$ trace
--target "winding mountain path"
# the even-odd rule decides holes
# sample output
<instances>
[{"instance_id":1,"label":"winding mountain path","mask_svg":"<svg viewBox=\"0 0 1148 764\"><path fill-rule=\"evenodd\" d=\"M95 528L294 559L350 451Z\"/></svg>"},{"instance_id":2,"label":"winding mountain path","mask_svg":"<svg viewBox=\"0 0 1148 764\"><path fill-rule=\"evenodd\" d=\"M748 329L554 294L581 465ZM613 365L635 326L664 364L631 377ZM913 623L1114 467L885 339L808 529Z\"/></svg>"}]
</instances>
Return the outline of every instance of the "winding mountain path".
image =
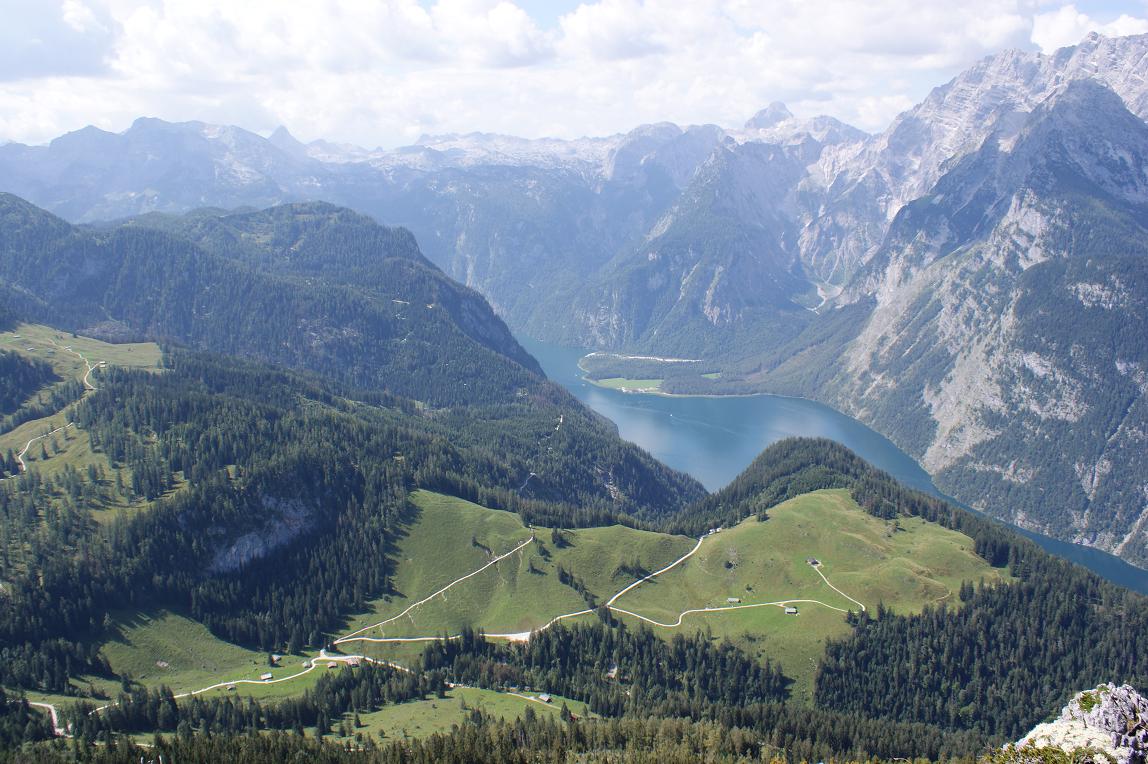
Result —
<instances>
[{"instance_id":1,"label":"winding mountain path","mask_svg":"<svg viewBox=\"0 0 1148 764\"><path fill-rule=\"evenodd\" d=\"M492 559L486 564L468 574L454 580L432 594L412 604L396 616L362 628L338 639L334 640L333 644L341 644L353 640L356 636L372 629L378 628L397 620L408 614L412 610L441 595L454 586L482 572L524 548L535 540L533 533L529 538L513 549Z\"/></svg>"},{"instance_id":2,"label":"winding mountain path","mask_svg":"<svg viewBox=\"0 0 1148 764\"><path fill-rule=\"evenodd\" d=\"M627 586L617 593L607 601L606 606L611 607L615 601L625 594L643 583L656 577L670 570L693 556L700 548L705 538L713 533L709 533L699 538L696 545L688 552L670 564L657 571L639 579Z\"/></svg>"},{"instance_id":3,"label":"winding mountain path","mask_svg":"<svg viewBox=\"0 0 1148 764\"><path fill-rule=\"evenodd\" d=\"M663 623L651 618L615 605L619 598L646 582L671 570L694 556L700 549L704 541L716 532L712 531L700 537L692 549L666 566L631 583L613 595L604 605L609 610L627 615L662 628L676 628L681 626L685 617L692 614L717 613L736 610L766 607L784 607L799 603L814 604L843 613L850 612L845 608L837 607L816 599L790 599L767 602L689 609L680 613L675 623ZM459 638L455 635L446 636L380 637L361 636L365 632L399 619L416 607L435 597L458 583L482 572L501 560L520 550L533 540L533 537L511 551L494 559L479 569L457 579L428 597L411 605L400 614L374 625L365 627L334 641L334 645L352 642L383 643L416 643ZM594 609L584 609L555 616L544 625L528 631L509 633L484 633L487 638L520 642L529 640L530 635L544 631L564 620L593 613ZM858 605L862 611L866 610L865 605L842 591L831 583L821 570L822 563L812 566L829 587L846 599Z\"/></svg>"},{"instance_id":4,"label":"winding mountain path","mask_svg":"<svg viewBox=\"0 0 1148 764\"><path fill-rule=\"evenodd\" d=\"M57 343L53 339L49 338L49 342L54 346L70 353L78 357L87 367L87 371L81 380L87 391L93 391L98 389L90 382L90 376L93 371L106 365L106 361L99 361L94 364L87 359L84 355L74 349L70 346L62 346Z\"/></svg>"},{"instance_id":5,"label":"winding mountain path","mask_svg":"<svg viewBox=\"0 0 1148 764\"><path fill-rule=\"evenodd\" d=\"M860 606L861 610L865 612L866 608L864 604L843 592L831 583L822 571L823 564L819 562L815 565L812 565L813 568L828 586L842 596Z\"/></svg>"},{"instance_id":6,"label":"winding mountain path","mask_svg":"<svg viewBox=\"0 0 1148 764\"><path fill-rule=\"evenodd\" d=\"M27 465L23 459L34 442L47 438L74 426L74 422L68 424L57 428L49 432L31 439L27 442L22 450L15 456L21 472L27 472Z\"/></svg>"},{"instance_id":7,"label":"winding mountain path","mask_svg":"<svg viewBox=\"0 0 1148 764\"><path fill-rule=\"evenodd\" d=\"M93 364L82 354L75 350L70 346L61 346L53 338L48 338L48 343L32 338L20 337L21 341L44 345L49 344L55 348L63 350L76 356L86 365L87 370L81 380L85 388L85 394L98 389L91 383L91 375L95 370L106 366L106 362L101 360ZM30 439L16 457L20 472L27 472L27 465L23 459L34 442L50 436L74 426L74 423L70 423L65 426L57 428L46 434Z\"/></svg>"},{"instance_id":8,"label":"winding mountain path","mask_svg":"<svg viewBox=\"0 0 1148 764\"><path fill-rule=\"evenodd\" d=\"M367 662L379 665L383 665L407 673L413 673L409 668L389 661L374 659L366 656L352 655L330 655L325 650L321 650L319 656L311 660L304 669L294 674L270 680L250 679L242 679L220 682L205 688L174 695L176 699L190 697L214 690L242 684L270 685L289 681L310 673L319 668L319 662L334 663L342 663Z\"/></svg>"},{"instance_id":9,"label":"winding mountain path","mask_svg":"<svg viewBox=\"0 0 1148 764\"><path fill-rule=\"evenodd\" d=\"M815 599L792 599L770 602L733 605L691 609L681 612L674 623L663 623L643 615L615 606L610 609L616 612L631 616L652 625L664 628L679 628L682 624L685 616L700 613L714 613L745 609L768 607L785 607L800 603L816 604L843 613L848 613L847 609L834 606Z\"/></svg>"},{"instance_id":10,"label":"winding mountain path","mask_svg":"<svg viewBox=\"0 0 1148 764\"><path fill-rule=\"evenodd\" d=\"M677 567L695 555L707 538L716 532L712 531L699 538L693 548L666 566L629 584L612 596L603 606L610 610L661 628L679 628L687 615L711 613L766 607L785 607L800 603L814 604L844 613L849 610L814 599L790 599L767 602L688 609L679 614L674 623L664 623L616 605L617 600L640 585ZM458 639L460 635L444 635L401 637L378 637L364 636L365 632L381 627L402 618L418 607L441 595L453 587L489 569L501 561L521 551L536 539L533 535L507 552L493 558L482 566L450 582L433 593L411 604L398 614L377 623L363 627L333 641L336 646L353 642L376 643L418 643ZM224 688L244 684L266 685L287 682L315 671L320 662L335 663L367 662L388 666L401 671L410 672L409 668L393 662L371 658L363 655L330 655L325 649L302 670L290 675L272 679L238 679L222 681L200 689L175 695L174 698L185 698ZM588 608L556 616L542 626L529 631L509 633L485 633L486 638L522 642L564 620L594 613ZM865 610L865 605L834 586L820 569L820 564L812 566L828 587ZM95 714L113 704L94 709Z\"/></svg>"},{"instance_id":11,"label":"winding mountain path","mask_svg":"<svg viewBox=\"0 0 1148 764\"><path fill-rule=\"evenodd\" d=\"M44 710L49 714L53 728L55 736L62 736L66 735L67 731L60 723L57 708L52 704L41 702L28 701L28 705L34 707Z\"/></svg>"}]
</instances>

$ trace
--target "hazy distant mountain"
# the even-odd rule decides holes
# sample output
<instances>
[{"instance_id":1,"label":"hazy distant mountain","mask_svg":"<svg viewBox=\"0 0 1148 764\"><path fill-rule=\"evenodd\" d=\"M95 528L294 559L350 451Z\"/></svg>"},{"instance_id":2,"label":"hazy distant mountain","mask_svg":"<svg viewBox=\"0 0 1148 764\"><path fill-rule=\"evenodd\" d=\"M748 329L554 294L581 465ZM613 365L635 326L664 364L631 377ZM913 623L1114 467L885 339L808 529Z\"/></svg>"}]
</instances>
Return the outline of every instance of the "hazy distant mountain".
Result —
<instances>
[{"instance_id":1,"label":"hazy distant mountain","mask_svg":"<svg viewBox=\"0 0 1148 764\"><path fill-rule=\"evenodd\" d=\"M592 337L596 344L613 348L654 344L664 353L697 357L734 353L741 342L771 335L772 330L797 332L812 316L792 298L812 289L796 256L797 227L786 214L787 194L802 177L803 166L797 153L783 146L758 143L739 144L728 139L701 165L679 198L636 247L615 258L577 299L572 325L582 327L578 335Z\"/></svg>"}]
</instances>

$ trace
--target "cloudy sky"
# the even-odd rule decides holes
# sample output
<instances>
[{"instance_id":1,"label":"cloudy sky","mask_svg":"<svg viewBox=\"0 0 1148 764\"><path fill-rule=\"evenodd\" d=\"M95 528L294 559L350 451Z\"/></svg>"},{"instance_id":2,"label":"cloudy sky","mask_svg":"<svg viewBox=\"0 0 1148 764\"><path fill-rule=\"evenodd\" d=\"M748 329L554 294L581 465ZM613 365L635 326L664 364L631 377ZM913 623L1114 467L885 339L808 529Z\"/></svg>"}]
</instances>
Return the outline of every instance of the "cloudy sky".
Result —
<instances>
[{"instance_id":1,"label":"cloudy sky","mask_svg":"<svg viewBox=\"0 0 1148 764\"><path fill-rule=\"evenodd\" d=\"M119 132L140 116L237 124L265 134L282 123L303 140L321 138L386 148L411 142L424 133L487 131L531 136L605 135L655 120L737 126L770 101L784 100L799 117L827 113L869 130L881 130L893 116L979 58L1009 47L1047 51L1074 43L1092 29L1108 35L1148 33L1148 0L874 0L309 0L0 0L0 139L38 143L89 124Z\"/></svg>"}]
</instances>

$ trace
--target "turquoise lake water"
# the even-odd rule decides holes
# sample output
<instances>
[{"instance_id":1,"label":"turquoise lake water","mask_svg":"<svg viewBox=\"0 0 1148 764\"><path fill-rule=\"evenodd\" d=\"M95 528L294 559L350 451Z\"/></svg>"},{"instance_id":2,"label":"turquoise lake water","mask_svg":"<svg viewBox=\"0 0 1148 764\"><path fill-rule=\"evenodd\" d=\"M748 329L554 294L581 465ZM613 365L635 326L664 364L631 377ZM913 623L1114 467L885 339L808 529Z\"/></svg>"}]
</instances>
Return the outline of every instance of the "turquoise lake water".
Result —
<instances>
[{"instance_id":1,"label":"turquoise lake water","mask_svg":"<svg viewBox=\"0 0 1148 764\"><path fill-rule=\"evenodd\" d=\"M583 380L577 362L586 351L519 337L520 343L536 358L551 379L563 385L581 401L615 422L621 436L646 450L663 463L696 477L710 492L725 486L771 443L790 436L826 437L842 443L867 461L914 488L942 496L923 467L879 433L830 407L808 400L765 395L744 397L678 397L625 393L598 387ZM1046 550L1081 564L1115 582L1148 594L1148 572L1101 551L1048 538L1017 528L1019 532L1041 544Z\"/></svg>"}]
</instances>

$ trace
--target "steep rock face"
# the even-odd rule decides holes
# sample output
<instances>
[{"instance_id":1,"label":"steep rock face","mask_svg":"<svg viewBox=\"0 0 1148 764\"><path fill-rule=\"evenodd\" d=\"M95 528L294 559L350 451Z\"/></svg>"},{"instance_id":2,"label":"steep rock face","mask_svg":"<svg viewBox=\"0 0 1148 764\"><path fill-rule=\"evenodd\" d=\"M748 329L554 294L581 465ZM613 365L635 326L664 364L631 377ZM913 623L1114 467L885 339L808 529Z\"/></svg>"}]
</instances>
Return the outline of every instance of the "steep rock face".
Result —
<instances>
[{"instance_id":1,"label":"steep rock face","mask_svg":"<svg viewBox=\"0 0 1148 764\"><path fill-rule=\"evenodd\" d=\"M919 457L943 486L986 511L1055 536L1112 550L1142 564L1148 563L1148 482L1144 478L1148 404L1145 398L1148 351L1143 336L1148 307L1148 126L1126 111L1119 98L1099 84L1076 81L1035 110L1015 136L996 134L947 173L928 195L906 206L892 225L886 244L858 277L854 296L874 295L877 307L849 348L831 394L837 404L875 425Z\"/></svg>"},{"instance_id":2,"label":"steep rock face","mask_svg":"<svg viewBox=\"0 0 1148 764\"><path fill-rule=\"evenodd\" d=\"M312 526L317 511L298 498L286 499L264 496L261 503L268 514L261 528L249 531L231 540L228 544L217 551L208 567L208 573L232 573L253 562L263 558L307 532Z\"/></svg>"},{"instance_id":3,"label":"steep rock face","mask_svg":"<svg viewBox=\"0 0 1148 764\"><path fill-rule=\"evenodd\" d=\"M824 189L820 208L810 208L802 254L817 278L840 285L879 248L887 227L904 205L926 193L957 160L978 150L989 135L1013 133L1025 120L1026 115L1069 81L1097 80L1112 88L1139 119L1148 119L1148 81L1142 74L1148 66L1148 35L1111 39L1092 34L1079 44L1049 55L1009 51L982 60L944 86L934 89L922 103L901 115L883 132L858 149L827 152L806 183Z\"/></svg>"},{"instance_id":4,"label":"steep rock face","mask_svg":"<svg viewBox=\"0 0 1148 764\"><path fill-rule=\"evenodd\" d=\"M1065 706L1057 720L1039 725L1016 744L1017 757L1023 760L1026 748L1055 747L1069 753L1092 754L1090 761L1106 762L1105 754L1114 758L1118 764L1141 764L1148 759L1148 700L1127 683L1119 687L1111 682L1090 690L1079 693Z\"/></svg>"},{"instance_id":5,"label":"steep rock face","mask_svg":"<svg viewBox=\"0 0 1148 764\"><path fill-rule=\"evenodd\" d=\"M908 219L898 214L929 191L968 157L978 155L987 143L1007 155L1034 113L1051 99L1060 100L1067 85L1078 82L1103 82L1131 111L1092 137L1079 132L1076 144L1062 146L1069 166L1075 153L1089 154L1091 166L1072 168L1090 182L1117 181L1091 177L1112 170L1134 184L1129 163L1114 155L1099 160L1088 144L1104 141L1148 113L1148 85L1140 72L1148 54L1148 36L1110 40L1092 34L1079 45L1050 56L1011 51L983 60L897 119L884 133L871 137L828 118L796 121L783 104L773 104L752 117L741 132L732 132L640 244L603 266L601 282L575 297L574 312L580 327L570 338L598 346L716 358L736 364L728 349L752 344L739 355L769 358L773 328L741 320L743 306L732 302L724 310L702 305L703 315L726 317L727 331L719 334L663 325L667 302L653 294L677 290L684 300L699 275L713 279L714 269L694 271L703 240L719 257L729 257L722 275L732 274L741 258L760 262L763 249L785 252L785 260L799 263L797 279L779 277L779 269L750 269L740 274L782 313L794 302L813 306L801 297L816 289L826 302L845 288L847 303L870 298L886 279L899 280L903 263L872 260L890 252L889 239L918 236L917 223L929 224L922 247L941 252L988 233L1004 210L990 210L986 221L973 220L961 204L940 205L931 216L920 208ZM647 243L663 239L669 230L693 225L692 243L667 271L645 279L644 291L633 287L632 273L658 270L641 262L651 255ZM792 160L794 173L758 163L751 147L774 147ZM717 194L746 203L725 209L720 225L737 234L716 237L710 199ZM1016 177L980 178L971 192L992 194L991 183L1002 185L997 200L1007 206ZM673 126L661 125L634 132L631 140L671 139ZM746 174L771 193L744 195ZM981 199L964 198L965 206L977 207ZM729 151L730 139L748 150ZM987 173L1009 168L984 167Z\"/></svg>"}]
</instances>

